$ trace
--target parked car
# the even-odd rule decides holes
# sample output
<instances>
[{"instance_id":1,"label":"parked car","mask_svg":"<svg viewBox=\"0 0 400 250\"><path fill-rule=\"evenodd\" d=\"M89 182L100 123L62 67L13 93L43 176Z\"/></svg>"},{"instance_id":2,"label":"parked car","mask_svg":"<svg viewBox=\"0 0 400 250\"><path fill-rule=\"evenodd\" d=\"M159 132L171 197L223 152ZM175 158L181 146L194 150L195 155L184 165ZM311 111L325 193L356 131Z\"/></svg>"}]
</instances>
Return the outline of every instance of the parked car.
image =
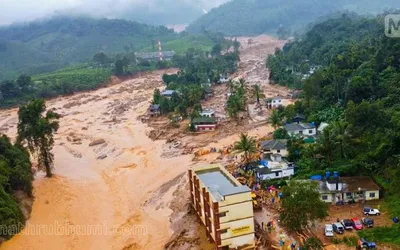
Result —
<instances>
[{"instance_id":1,"label":"parked car","mask_svg":"<svg viewBox=\"0 0 400 250\"><path fill-rule=\"evenodd\" d=\"M376 249L376 243L374 242L369 242L363 238L362 238L358 241L357 248L359 250L369 250Z\"/></svg>"},{"instance_id":2,"label":"parked car","mask_svg":"<svg viewBox=\"0 0 400 250\"><path fill-rule=\"evenodd\" d=\"M364 215L380 215L380 211L377 209L372 208L368 207L364 207L363 210Z\"/></svg>"},{"instance_id":3,"label":"parked car","mask_svg":"<svg viewBox=\"0 0 400 250\"><path fill-rule=\"evenodd\" d=\"M362 218L361 222L362 222L363 225L369 228L369 227L373 227L374 225L374 220L370 218L366 217L367 218Z\"/></svg>"},{"instance_id":4,"label":"parked car","mask_svg":"<svg viewBox=\"0 0 400 250\"><path fill-rule=\"evenodd\" d=\"M326 224L325 227L325 236L329 237L333 237L334 235L333 230L333 226L329 224Z\"/></svg>"},{"instance_id":5,"label":"parked car","mask_svg":"<svg viewBox=\"0 0 400 250\"><path fill-rule=\"evenodd\" d=\"M362 230L363 228L363 226L360 220L356 218L352 218L351 220L353 225L353 228L357 230Z\"/></svg>"},{"instance_id":6,"label":"parked car","mask_svg":"<svg viewBox=\"0 0 400 250\"><path fill-rule=\"evenodd\" d=\"M344 219L342 222L343 227L347 230L349 230L353 229L353 222L349 219Z\"/></svg>"},{"instance_id":7,"label":"parked car","mask_svg":"<svg viewBox=\"0 0 400 250\"><path fill-rule=\"evenodd\" d=\"M338 223L333 223L333 225L332 223L333 231L337 233L338 234L343 234L345 229L344 228L342 224Z\"/></svg>"}]
</instances>

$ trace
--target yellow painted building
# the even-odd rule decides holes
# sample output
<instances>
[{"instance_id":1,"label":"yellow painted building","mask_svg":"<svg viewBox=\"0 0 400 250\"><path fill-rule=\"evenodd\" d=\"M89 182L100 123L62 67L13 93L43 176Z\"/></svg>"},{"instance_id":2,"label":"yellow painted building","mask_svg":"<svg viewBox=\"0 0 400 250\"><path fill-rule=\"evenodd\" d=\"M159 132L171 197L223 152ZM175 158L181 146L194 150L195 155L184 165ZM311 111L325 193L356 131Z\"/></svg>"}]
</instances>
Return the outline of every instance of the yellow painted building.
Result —
<instances>
[{"instance_id":1,"label":"yellow painted building","mask_svg":"<svg viewBox=\"0 0 400 250\"><path fill-rule=\"evenodd\" d=\"M189 170L190 189L192 204L199 218L205 226L209 240L215 242L218 250L227 249L254 249L255 245L255 238L254 217L252 204L251 191L248 187L243 185L234 178L226 169L219 165L210 165L194 168Z\"/></svg>"}]
</instances>

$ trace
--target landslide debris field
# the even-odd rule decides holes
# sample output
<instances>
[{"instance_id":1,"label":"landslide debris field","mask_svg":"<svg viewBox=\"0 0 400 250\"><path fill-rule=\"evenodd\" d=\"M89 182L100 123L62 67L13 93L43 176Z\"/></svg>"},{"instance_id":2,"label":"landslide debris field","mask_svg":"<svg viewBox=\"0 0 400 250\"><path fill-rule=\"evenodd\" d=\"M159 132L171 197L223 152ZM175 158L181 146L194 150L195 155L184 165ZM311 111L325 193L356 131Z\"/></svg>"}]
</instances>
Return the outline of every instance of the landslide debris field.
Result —
<instances>
[{"instance_id":1,"label":"landslide debris field","mask_svg":"<svg viewBox=\"0 0 400 250\"><path fill-rule=\"evenodd\" d=\"M67 97L62 97L48 101L47 106L62 115L59 131L56 135L54 148L55 162L54 178L44 178L42 173L38 173L34 182L35 198L31 216L25 229L9 241L2 244L1 249L162 249L184 249L191 246L201 249L210 249L202 227L195 223L188 204L187 169L194 164L203 164L218 160L216 155L193 162L192 149L208 146L221 148L229 145L236 141L240 132L247 132L253 135L264 136L273 129L264 123L268 113L265 109L254 113L249 105L249 116L245 116L239 123L231 122L227 119L223 108L226 102L227 86L216 86L214 98L205 102L202 106L216 109L219 116L225 119L216 132L198 135L187 134L183 123L180 130L166 128L167 118L159 118L142 122L155 88L164 88L161 78L164 73L175 73L178 69L170 69L145 73L127 81L94 91ZM249 84L261 84L266 96L287 95L289 90L268 84L268 72L264 64L267 53L273 53L276 47L282 47L284 42L266 36L254 37L251 45L246 44L249 38L240 38L242 46L240 69L233 77L244 77ZM103 229L96 233L71 232L65 231L56 235L43 232L35 234L29 230L38 225L50 228L58 225L67 230L68 226L101 225ZM17 119L17 109L0 111L0 131L14 138L16 133ZM181 141L180 147L171 147L172 142Z\"/></svg>"}]
</instances>

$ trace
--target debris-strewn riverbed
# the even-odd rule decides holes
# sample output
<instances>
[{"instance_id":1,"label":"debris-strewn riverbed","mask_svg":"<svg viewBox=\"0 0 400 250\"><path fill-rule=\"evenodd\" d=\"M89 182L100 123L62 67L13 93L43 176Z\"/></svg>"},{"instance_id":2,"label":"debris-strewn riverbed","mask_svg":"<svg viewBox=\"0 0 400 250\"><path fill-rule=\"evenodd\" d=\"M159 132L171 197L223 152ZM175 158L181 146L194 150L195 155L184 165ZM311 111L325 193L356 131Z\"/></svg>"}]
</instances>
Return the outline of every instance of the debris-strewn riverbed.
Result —
<instances>
[{"instance_id":1,"label":"debris-strewn riverbed","mask_svg":"<svg viewBox=\"0 0 400 250\"><path fill-rule=\"evenodd\" d=\"M67 97L56 98L47 102L48 107L61 114L60 129L56 135L54 148L55 162L54 178L48 179L42 173L38 173L34 182L34 201L31 216L25 229L18 235L1 245L2 249L163 249L165 244L174 249L184 246L209 249L202 228L195 224L187 202L188 193L186 172L192 163L193 154L182 154L181 150L169 147L164 140L152 140L148 136L153 129L139 119L145 112L151 100L154 88L163 88L161 77L163 73L175 73L177 69L171 69L145 73L133 79L98 90ZM258 81L255 76L260 75L259 82L267 95L285 94L286 89L268 86L268 72L263 64L267 53L272 53L276 47L281 47L284 42L263 36L253 39L252 48L243 43L241 67L237 75L247 78L250 84ZM197 146L222 147L234 143L239 132L248 132L253 135L265 135L273 130L267 125L260 125L254 122L254 126L238 126L232 124L215 138L212 134L199 136L189 135L180 138L185 142L190 142ZM14 139L16 133L17 117L17 109L0 111L0 131ZM215 159L205 159L209 162Z\"/></svg>"}]
</instances>

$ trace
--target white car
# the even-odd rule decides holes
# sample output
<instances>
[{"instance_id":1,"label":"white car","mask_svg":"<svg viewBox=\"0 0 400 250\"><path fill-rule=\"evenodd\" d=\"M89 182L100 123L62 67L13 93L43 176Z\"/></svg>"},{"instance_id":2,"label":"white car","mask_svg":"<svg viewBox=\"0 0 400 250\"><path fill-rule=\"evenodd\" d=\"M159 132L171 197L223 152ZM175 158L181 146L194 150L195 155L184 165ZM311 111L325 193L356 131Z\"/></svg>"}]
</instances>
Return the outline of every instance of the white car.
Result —
<instances>
[{"instance_id":1,"label":"white car","mask_svg":"<svg viewBox=\"0 0 400 250\"><path fill-rule=\"evenodd\" d=\"M328 224L326 224L325 227L325 231L324 235L327 237L333 237L334 235L333 229L332 225Z\"/></svg>"},{"instance_id":2,"label":"white car","mask_svg":"<svg viewBox=\"0 0 400 250\"><path fill-rule=\"evenodd\" d=\"M364 215L380 215L380 211L377 209L366 207L364 207L363 211Z\"/></svg>"}]
</instances>

